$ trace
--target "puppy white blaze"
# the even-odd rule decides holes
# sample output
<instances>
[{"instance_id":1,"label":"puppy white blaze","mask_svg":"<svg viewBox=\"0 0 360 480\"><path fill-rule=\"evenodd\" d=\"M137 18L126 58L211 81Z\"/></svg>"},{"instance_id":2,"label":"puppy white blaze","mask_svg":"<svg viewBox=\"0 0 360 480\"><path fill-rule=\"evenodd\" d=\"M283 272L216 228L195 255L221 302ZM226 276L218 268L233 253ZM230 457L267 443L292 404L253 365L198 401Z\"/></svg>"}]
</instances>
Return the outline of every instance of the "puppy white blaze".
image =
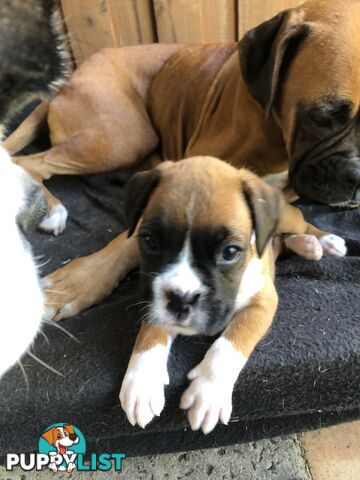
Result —
<instances>
[{"instance_id":1,"label":"puppy white blaze","mask_svg":"<svg viewBox=\"0 0 360 480\"><path fill-rule=\"evenodd\" d=\"M206 293L206 288L202 283L198 274L192 266L192 257L189 233L186 236L184 244L176 262L172 264L161 274L157 275L153 283L153 294L152 315L156 320L160 320L165 323L173 323L172 316L167 312L166 307L167 302L165 292L169 290L175 290L181 293L185 294ZM189 334L194 333L189 331Z\"/></svg>"},{"instance_id":2,"label":"puppy white blaze","mask_svg":"<svg viewBox=\"0 0 360 480\"><path fill-rule=\"evenodd\" d=\"M163 288L176 290L182 293L195 293L202 289L202 283L195 269L191 266L192 260L192 255L189 234L187 234L184 245L179 255L178 261L170 266L164 273L158 276L154 283L159 282Z\"/></svg>"},{"instance_id":3,"label":"puppy white blaze","mask_svg":"<svg viewBox=\"0 0 360 480\"><path fill-rule=\"evenodd\" d=\"M262 269L263 268L262 261L258 258L252 258L246 267L239 286L235 302L235 311L241 310L249 304L251 300L262 288L265 282L265 278Z\"/></svg>"},{"instance_id":4,"label":"puppy white blaze","mask_svg":"<svg viewBox=\"0 0 360 480\"><path fill-rule=\"evenodd\" d=\"M233 388L239 374L247 362L247 358L239 351L237 351L229 340L224 337L220 337L212 345L199 365L189 372L188 377L191 381L191 384L182 396L180 406L183 409L189 410L188 415L190 425L193 430L202 429L204 433L209 433L215 427L219 420L226 425L229 422L232 410L232 396Z\"/></svg>"},{"instance_id":5,"label":"puppy white blaze","mask_svg":"<svg viewBox=\"0 0 360 480\"><path fill-rule=\"evenodd\" d=\"M126 414L129 421L132 425L138 425L143 428L152 420L155 415L159 416L164 406L165 401L164 392L164 385L169 384L169 379L167 369L167 360L173 337L169 334L167 346L158 345L146 351L132 354L127 370L122 383L120 394L121 405Z\"/></svg>"}]
</instances>

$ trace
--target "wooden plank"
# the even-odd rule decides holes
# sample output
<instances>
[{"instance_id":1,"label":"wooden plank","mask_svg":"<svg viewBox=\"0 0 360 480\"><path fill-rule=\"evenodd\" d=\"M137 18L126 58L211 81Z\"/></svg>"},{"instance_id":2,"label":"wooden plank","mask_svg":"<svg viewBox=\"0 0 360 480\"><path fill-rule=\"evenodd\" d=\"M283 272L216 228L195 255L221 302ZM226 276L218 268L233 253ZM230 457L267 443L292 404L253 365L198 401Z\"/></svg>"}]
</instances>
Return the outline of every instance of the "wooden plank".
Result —
<instances>
[{"instance_id":1,"label":"wooden plank","mask_svg":"<svg viewBox=\"0 0 360 480\"><path fill-rule=\"evenodd\" d=\"M235 0L154 0L154 6L158 38L160 42L170 43L174 42L181 43L200 43L223 42L232 41L236 39Z\"/></svg>"},{"instance_id":2,"label":"wooden plank","mask_svg":"<svg viewBox=\"0 0 360 480\"><path fill-rule=\"evenodd\" d=\"M81 63L87 57L102 48L153 42L156 38L151 10L151 0L61 0L65 23L67 27L74 56L77 64Z\"/></svg>"},{"instance_id":3,"label":"wooden plank","mask_svg":"<svg viewBox=\"0 0 360 480\"><path fill-rule=\"evenodd\" d=\"M132 45L142 43L152 43L156 41L155 23L153 18L152 7L152 0L108 0L109 8L111 15L115 40L117 46L128 45Z\"/></svg>"},{"instance_id":4,"label":"wooden plank","mask_svg":"<svg viewBox=\"0 0 360 480\"><path fill-rule=\"evenodd\" d=\"M75 60L77 64L81 63L87 57L98 50L98 48L115 46L115 41L112 29L112 23L108 6L106 1L102 0L61 0L64 17L68 32Z\"/></svg>"},{"instance_id":5,"label":"wooden plank","mask_svg":"<svg viewBox=\"0 0 360 480\"><path fill-rule=\"evenodd\" d=\"M302 0L238 0L238 28L239 40L245 32L268 19L285 9L297 6L304 2Z\"/></svg>"}]
</instances>

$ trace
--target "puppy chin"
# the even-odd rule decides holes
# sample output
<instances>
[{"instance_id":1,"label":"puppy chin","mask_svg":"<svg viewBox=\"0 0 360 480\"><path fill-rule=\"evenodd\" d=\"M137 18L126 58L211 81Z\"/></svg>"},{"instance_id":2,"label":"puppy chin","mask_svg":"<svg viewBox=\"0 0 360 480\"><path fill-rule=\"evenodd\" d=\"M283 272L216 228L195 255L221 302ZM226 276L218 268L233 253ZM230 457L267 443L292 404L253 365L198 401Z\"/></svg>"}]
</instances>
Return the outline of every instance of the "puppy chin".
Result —
<instances>
[{"instance_id":1,"label":"puppy chin","mask_svg":"<svg viewBox=\"0 0 360 480\"><path fill-rule=\"evenodd\" d=\"M196 335L200 333L192 323L194 319L194 313L190 314L189 317L182 322L178 322L176 319L164 306L160 305L156 302L154 302L151 307L151 315L148 321L152 325L156 325L166 329L172 334L180 334L189 336L192 335Z\"/></svg>"}]
</instances>

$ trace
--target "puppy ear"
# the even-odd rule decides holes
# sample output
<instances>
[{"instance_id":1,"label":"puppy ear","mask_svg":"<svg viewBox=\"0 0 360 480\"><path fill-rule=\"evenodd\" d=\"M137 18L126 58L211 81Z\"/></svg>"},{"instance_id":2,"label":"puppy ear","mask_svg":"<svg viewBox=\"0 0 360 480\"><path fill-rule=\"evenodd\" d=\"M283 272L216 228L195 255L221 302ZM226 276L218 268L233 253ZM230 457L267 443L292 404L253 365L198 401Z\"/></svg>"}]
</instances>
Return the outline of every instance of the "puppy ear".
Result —
<instances>
[{"instance_id":1,"label":"puppy ear","mask_svg":"<svg viewBox=\"0 0 360 480\"><path fill-rule=\"evenodd\" d=\"M281 191L271 187L258 177L247 170L245 177L242 177L242 190L250 211L254 232L255 230L257 254L261 257L270 238L275 232L285 203L283 195Z\"/></svg>"},{"instance_id":2,"label":"puppy ear","mask_svg":"<svg viewBox=\"0 0 360 480\"><path fill-rule=\"evenodd\" d=\"M268 116L274 102L281 81L281 77L286 67L294 57L300 44L305 38L309 30L309 24L304 22L302 13L297 11L287 10L277 15L246 33L239 44L240 52L240 64L243 77L246 84L251 94L261 105L266 111Z\"/></svg>"},{"instance_id":3,"label":"puppy ear","mask_svg":"<svg viewBox=\"0 0 360 480\"><path fill-rule=\"evenodd\" d=\"M125 201L125 212L129 229L128 234L129 238L133 233L142 214L149 200L152 193L159 183L160 182L161 174L159 170L155 169L148 171L139 173L133 176L129 181L126 188Z\"/></svg>"},{"instance_id":4,"label":"puppy ear","mask_svg":"<svg viewBox=\"0 0 360 480\"><path fill-rule=\"evenodd\" d=\"M71 435L75 434L74 427L73 425L65 425L63 426L64 430L69 431L67 432Z\"/></svg>"},{"instance_id":5,"label":"puppy ear","mask_svg":"<svg viewBox=\"0 0 360 480\"><path fill-rule=\"evenodd\" d=\"M42 434L42 438L43 438L51 445L53 445L54 441L54 432L55 428L51 428L51 429L47 431Z\"/></svg>"}]
</instances>

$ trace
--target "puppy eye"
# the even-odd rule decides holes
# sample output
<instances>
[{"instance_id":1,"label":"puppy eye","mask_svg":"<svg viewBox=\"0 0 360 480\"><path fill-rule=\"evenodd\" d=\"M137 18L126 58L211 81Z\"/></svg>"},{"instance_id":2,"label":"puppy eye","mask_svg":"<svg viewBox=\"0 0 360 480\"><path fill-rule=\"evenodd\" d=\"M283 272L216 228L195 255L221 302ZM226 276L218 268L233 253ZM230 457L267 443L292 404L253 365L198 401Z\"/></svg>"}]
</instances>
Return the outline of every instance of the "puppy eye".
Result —
<instances>
[{"instance_id":1,"label":"puppy eye","mask_svg":"<svg viewBox=\"0 0 360 480\"><path fill-rule=\"evenodd\" d=\"M58 432L57 438L61 438L61 434L59 433Z\"/></svg>"},{"instance_id":2,"label":"puppy eye","mask_svg":"<svg viewBox=\"0 0 360 480\"><path fill-rule=\"evenodd\" d=\"M233 263L238 260L241 254L241 248L236 245L227 245L222 251L220 257L220 263Z\"/></svg>"},{"instance_id":3,"label":"puppy eye","mask_svg":"<svg viewBox=\"0 0 360 480\"><path fill-rule=\"evenodd\" d=\"M151 234L140 234L140 239L142 243L147 250L151 252L156 252L159 248L159 244L158 240L155 235Z\"/></svg>"}]
</instances>

